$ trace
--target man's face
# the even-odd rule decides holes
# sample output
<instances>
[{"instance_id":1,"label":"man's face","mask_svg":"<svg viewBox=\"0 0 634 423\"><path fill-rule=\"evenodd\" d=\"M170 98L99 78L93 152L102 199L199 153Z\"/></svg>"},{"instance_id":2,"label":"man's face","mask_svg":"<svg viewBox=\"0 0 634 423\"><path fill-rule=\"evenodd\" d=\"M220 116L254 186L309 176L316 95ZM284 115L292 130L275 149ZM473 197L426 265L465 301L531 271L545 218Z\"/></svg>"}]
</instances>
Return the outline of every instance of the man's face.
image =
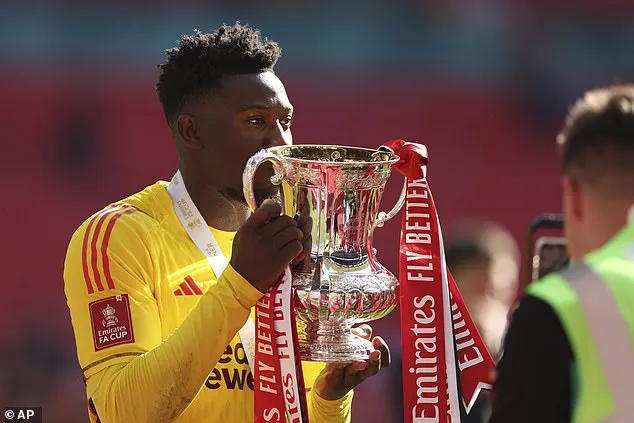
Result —
<instances>
[{"instance_id":1,"label":"man's face","mask_svg":"<svg viewBox=\"0 0 634 423\"><path fill-rule=\"evenodd\" d=\"M581 192L579 185L572 179L568 177L563 177L562 182L563 202L562 206L565 224L564 227L564 234L567 240L567 245L568 253L573 260L578 260L581 258L580 245L581 242L580 237L584 233L583 224L583 204Z\"/></svg>"},{"instance_id":2,"label":"man's face","mask_svg":"<svg viewBox=\"0 0 634 423\"><path fill-rule=\"evenodd\" d=\"M469 260L456 267L452 273L468 308L476 309L487 297L508 305L512 302L517 284L518 270L519 264L514 255L506 251L496 250L491 260L481 259Z\"/></svg>"},{"instance_id":3,"label":"man's face","mask_svg":"<svg viewBox=\"0 0 634 423\"><path fill-rule=\"evenodd\" d=\"M490 270L491 266L487 260L469 260L456 267L452 272L461 294L468 308L474 308L478 302L483 300L487 293L487 289L490 284L490 280L491 274Z\"/></svg>"},{"instance_id":4,"label":"man's face","mask_svg":"<svg viewBox=\"0 0 634 423\"><path fill-rule=\"evenodd\" d=\"M292 136L290 128L293 110L282 82L274 73L268 71L255 74L227 75L221 78L221 87L208 95L196 108L194 114L199 130L200 143L204 146L199 152L204 174L209 183L228 196L243 202L242 174L248 159L261 149L292 143ZM256 198L260 200L275 194L277 190L270 182L272 167L266 163L257 174L255 185Z\"/></svg>"}]
</instances>

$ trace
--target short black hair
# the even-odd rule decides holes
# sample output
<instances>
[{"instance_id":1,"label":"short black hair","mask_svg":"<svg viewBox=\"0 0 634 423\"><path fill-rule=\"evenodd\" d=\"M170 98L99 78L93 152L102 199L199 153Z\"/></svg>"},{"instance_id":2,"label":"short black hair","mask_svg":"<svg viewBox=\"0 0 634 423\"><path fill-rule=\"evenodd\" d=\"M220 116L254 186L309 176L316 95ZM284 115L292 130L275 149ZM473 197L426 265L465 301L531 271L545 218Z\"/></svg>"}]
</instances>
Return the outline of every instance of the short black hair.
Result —
<instances>
[{"instance_id":1,"label":"short black hair","mask_svg":"<svg viewBox=\"0 0 634 423\"><path fill-rule=\"evenodd\" d=\"M273 69L281 55L281 49L277 43L261 37L260 31L238 21L235 25L223 25L212 33L202 33L197 30L191 35L182 35L177 47L166 50L166 61L159 65L160 75L156 88L167 122L172 123L188 102L200 98L220 85L220 78L224 75L256 73Z\"/></svg>"},{"instance_id":2,"label":"short black hair","mask_svg":"<svg viewBox=\"0 0 634 423\"><path fill-rule=\"evenodd\" d=\"M503 253L510 255L515 259L519 259L519 253L515 241L506 228L499 224L491 221L467 220L456 226L447 240L445 246L445 256L447 267L452 271L456 271L460 266L476 264L489 265Z\"/></svg>"},{"instance_id":3,"label":"short black hair","mask_svg":"<svg viewBox=\"0 0 634 423\"><path fill-rule=\"evenodd\" d=\"M460 239L452 240L445 248L446 263L449 270L455 271L460 265L475 264L481 264L488 265L493 258L485 246L483 245L482 240L475 237L463 237Z\"/></svg>"},{"instance_id":4,"label":"short black hair","mask_svg":"<svg viewBox=\"0 0 634 423\"><path fill-rule=\"evenodd\" d=\"M634 85L617 85L589 91L574 104L566 118L564 126L557 138L560 152L560 163L564 174L572 177L582 184L593 187L602 182L601 191L609 187L619 188L614 184L625 177L629 182L623 180L623 186L631 185L634 180ZM634 187L629 191L634 193Z\"/></svg>"}]
</instances>

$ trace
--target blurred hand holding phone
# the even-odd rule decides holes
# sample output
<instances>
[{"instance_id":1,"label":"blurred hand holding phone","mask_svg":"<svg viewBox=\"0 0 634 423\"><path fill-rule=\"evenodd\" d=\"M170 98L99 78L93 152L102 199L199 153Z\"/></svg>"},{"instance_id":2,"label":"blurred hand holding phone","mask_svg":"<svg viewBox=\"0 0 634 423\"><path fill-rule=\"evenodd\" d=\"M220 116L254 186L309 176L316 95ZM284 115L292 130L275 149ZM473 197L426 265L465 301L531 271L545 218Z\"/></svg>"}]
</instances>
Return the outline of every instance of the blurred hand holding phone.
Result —
<instances>
[{"instance_id":1,"label":"blurred hand holding phone","mask_svg":"<svg viewBox=\"0 0 634 423\"><path fill-rule=\"evenodd\" d=\"M567 250L567 241L564 235L563 229L564 225L563 215L559 214L540 214L531 222L527 236L527 243L524 276L525 274L525 285L542 278L548 274L553 272L557 272L565 268L569 262L569 258Z\"/></svg>"}]
</instances>

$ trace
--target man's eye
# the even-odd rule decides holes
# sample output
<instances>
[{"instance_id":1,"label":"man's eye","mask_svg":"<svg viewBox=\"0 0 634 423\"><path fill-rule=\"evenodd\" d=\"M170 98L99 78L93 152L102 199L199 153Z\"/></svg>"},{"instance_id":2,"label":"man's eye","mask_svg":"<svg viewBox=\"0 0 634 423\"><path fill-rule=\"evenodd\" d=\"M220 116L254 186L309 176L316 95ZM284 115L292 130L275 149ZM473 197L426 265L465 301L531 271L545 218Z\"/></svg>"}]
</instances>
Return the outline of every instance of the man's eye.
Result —
<instances>
[{"instance_id":1,"label":"man's eye","mask_svg":"<svg viewBox=\"0 0 634 423\"><path fill-rule=\"evenodd\" d=\"M281 119L280 122L283 126L288 127L290 127L292 123L292 117L286 117L288 118Z\"/></svg>"},{"instance_id":2,"label":"man's eye","mask_svg":"<svg viewBox=\"0 0 634 423\"><path fill-rule=\"evenodd\" d=\"M257 125L261 125L265 123L263 118L258 117L254 117L252 118L248 118L247 120L250 124Z\"/></svg>"}]
</instances>

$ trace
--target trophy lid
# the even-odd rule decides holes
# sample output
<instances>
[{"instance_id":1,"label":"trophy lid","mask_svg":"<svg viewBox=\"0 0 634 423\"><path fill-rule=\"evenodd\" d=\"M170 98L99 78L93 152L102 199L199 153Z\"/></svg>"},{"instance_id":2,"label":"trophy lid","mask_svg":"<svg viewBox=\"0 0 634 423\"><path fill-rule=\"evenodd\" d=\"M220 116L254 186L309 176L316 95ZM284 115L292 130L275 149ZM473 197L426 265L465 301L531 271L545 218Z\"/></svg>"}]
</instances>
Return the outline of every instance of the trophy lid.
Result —
<instances>
[{"instance_id":1,"label":"trophy lid","mask_svg":"<svg viewBox=\"0 0 634 423\"><path fill-rule=\"evenodd\" d=\"M287 160L299 162L317 162L331 166L370 165L390 165L398 161L399 157L395 154L389 151L357 147L333 145L300 144L298 145L286 145L269 148L268 151L281 157Z\"/></svg>"}]
</instances>

